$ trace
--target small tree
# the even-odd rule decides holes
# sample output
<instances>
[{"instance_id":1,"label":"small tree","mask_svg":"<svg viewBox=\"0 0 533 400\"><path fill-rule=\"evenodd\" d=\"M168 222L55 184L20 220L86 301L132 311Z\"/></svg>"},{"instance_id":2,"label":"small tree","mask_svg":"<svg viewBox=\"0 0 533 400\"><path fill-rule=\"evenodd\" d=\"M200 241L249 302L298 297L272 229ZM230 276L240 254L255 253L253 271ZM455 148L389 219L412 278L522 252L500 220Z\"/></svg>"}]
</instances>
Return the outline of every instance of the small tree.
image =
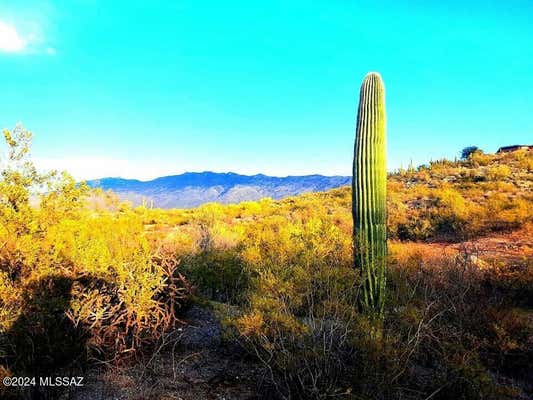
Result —
<instances>
[{"instance_id":1,"label":"small tree","mask_svg":"<svg viewBox=\"0 0 533 400\"><path fill-rule=\"evenodd\" d=\"M483 151L476 146L470 146L463 148L461 152L461 159L465 160L469 158L472 154L479 152L479 153L483 153Z\"/></svg>"},{"instance_id":2,"label":"small tree","mask_svg":"<svg viewBox=\"0 0 533 400\"><path fill-rule=\"evenodd\" d=\"M4 130L3 135L6 144L0 143L0 232L8 233L8 237L12 240L23 235L42 235L44 230L52 221L56 222L70 213L80 210L88 191L88 187L84 184L77 185L74 179L66 173L59 173L55 171L44 173L39 173L30 157L32 134L19 124L12 131ZM42 212L37 212L38 208Z\"/></svg>"}]
</instances>

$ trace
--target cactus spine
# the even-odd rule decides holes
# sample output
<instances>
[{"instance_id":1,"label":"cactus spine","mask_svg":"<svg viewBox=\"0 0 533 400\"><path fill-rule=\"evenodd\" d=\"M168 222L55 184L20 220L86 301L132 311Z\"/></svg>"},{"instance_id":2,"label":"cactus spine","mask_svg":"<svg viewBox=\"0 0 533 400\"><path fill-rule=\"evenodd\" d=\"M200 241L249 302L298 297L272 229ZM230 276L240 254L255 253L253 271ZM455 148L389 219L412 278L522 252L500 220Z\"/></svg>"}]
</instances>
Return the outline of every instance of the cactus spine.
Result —
<instances>
[{"instance_id":1,"label":"cactus spine","mask_svg":"<svg viewBox=\"0 0 533 400\"><path fill-rule=\"evenodd\" d=\"M352 191L352 211L354 223L354 244L355 266L360 269L363 282L363 290L361 298L361 307L368 313L379 316L383 315L386 279L385 275L387 248L386 225L386 132L385 93L384 86L381 76L377 73L372 72L366 76L361 86L357 120L355 147L354 153Z\"/></svg>"}]
</instances>

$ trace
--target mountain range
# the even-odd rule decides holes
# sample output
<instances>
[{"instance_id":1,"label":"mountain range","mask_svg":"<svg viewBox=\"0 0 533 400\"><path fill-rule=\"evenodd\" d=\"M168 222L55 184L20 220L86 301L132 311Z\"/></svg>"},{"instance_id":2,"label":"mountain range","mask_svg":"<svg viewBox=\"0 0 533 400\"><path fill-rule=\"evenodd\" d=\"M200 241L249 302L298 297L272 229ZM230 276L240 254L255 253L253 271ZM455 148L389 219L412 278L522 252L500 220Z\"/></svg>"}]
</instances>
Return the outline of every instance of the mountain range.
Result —
<instances>
[{"instance_id":1,"label":"mountain range","mask_svg":"<svg viewBox=\"0 0 533 400\"><path fill-rule=\"evenodd\" d=\"M189 172L178 175L161 177L148 181L118 178L104 178L86 182L90 187L113 191L123 200L131 201L135 205L141 204L143 200L153 203L154 207L163 208L192 208L208 202L217 202L225 204L256 200L266 197L278 199L303 193L322 191L350 184L352 177L344 176L328 176L318 175L275 177L261 174L248 176L234 173L197 172Z\"/></svg>"}]
</instances>

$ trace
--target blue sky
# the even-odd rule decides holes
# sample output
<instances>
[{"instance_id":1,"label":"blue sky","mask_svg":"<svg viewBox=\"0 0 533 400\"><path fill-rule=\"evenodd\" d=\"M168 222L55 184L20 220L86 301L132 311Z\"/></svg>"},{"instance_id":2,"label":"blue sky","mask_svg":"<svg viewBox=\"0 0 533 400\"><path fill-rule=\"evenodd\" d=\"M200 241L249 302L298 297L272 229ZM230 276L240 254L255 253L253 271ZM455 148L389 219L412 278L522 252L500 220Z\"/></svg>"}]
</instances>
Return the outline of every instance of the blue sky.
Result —
<instances>
[{"instance_id":1,"label":"blue sky","mask_svg":"<svg viewBox=\"0 0 533 400\"><path fill-rule=\"evenodd\" d=\"M0 3L0 70L2 93L0 127L11 128L20 121L35 134L33 154L41 167L67 168L79 178L120 176L146 179L160 175L205 170L274 174L279 176L314 173L350 175L359 85L368 70L382 73L387 91L389 169L443 157L453 158L466 145L477 145L490 153L502 145L533 142L533 4L530 0L429 2L425 1L272 0L268 1L118 1L92 0L36 1L8 1Z\"/></svg>"}]
</instances>

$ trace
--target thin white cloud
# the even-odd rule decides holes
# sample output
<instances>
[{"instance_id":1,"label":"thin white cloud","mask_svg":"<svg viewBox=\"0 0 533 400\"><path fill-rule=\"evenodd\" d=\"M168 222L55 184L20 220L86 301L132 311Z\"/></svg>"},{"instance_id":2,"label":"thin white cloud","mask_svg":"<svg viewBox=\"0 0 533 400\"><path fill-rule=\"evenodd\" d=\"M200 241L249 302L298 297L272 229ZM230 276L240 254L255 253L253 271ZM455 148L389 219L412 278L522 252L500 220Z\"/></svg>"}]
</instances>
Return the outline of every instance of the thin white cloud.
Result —
<instances>
[{"instance_id":1,"label":"thin white cloud","mask_svg":"<svg viewBox=\"0 0 533 400\"><path fill-rule=\"evenodd\" d=\"M157 164L153 162L136 162L132 160L119 159L104 157L91 156L87 157L46 158L34 158L35 164L39 170L44 171L57 170L61 171L65 170L78 180L87 180L108 177L118 177L134 179L147 180L162 176L178 173L175 168L170 165Z\"/></svg>"},{"instance_id":2,"label":"thin white cloud","mask_svg":"<svg viewBox=\"0 0 533 400\"><path fill-rule=\"evenodd\" d=\"M24 39L14 26L8 24L4 22L0 21L0 51L4 52L15 53L22 52L27 48L28 41Z\"/></svg>"}]
</instances>

